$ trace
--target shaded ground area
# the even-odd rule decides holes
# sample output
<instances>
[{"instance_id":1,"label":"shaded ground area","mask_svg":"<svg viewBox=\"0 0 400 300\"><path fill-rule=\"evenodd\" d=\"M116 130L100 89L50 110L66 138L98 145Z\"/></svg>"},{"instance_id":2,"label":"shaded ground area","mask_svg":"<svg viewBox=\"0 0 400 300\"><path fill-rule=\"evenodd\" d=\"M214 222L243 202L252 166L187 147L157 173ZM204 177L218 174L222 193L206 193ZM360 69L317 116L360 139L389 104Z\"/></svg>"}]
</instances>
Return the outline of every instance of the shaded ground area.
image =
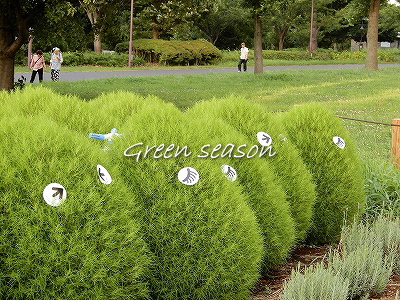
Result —
<instances>
[{"instance_id":1,"label":"shaded ground area","mask_svg":"<svg viewBox=\"0 0 400 300\"><path fill-rule=\"evenodd\" d=\"M278 300L281 293L284 281L289 279L291 274L292 270L297 268L299 264L303 268L312 264L318 263L328 255L329 250L332 247L328 246L316 247L300 246L295 249L287 263L271 271L268 277L260 279L253 293L252 300ZM369 297L372 300L389 300L400 299L400 276L393 276L385 290L382 294Z\"/></svg>"}]
</instances>

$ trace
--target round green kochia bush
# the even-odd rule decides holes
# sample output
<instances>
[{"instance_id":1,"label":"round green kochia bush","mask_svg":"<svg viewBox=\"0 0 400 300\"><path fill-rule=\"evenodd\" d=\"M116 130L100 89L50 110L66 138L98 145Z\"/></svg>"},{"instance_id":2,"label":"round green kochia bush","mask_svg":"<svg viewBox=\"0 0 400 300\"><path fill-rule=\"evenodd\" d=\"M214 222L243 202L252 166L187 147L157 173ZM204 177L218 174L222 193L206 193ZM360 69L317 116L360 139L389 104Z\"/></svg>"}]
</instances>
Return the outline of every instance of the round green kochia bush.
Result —
<instances>
[{"instance_id":1,"label":"round green kochia bush","mask_svg":"<svg viewBox=\"0 0 400 300\"><path fill-rule=\"evenodd\" d=\"M46 88L28 86L25 90L12 93L0 93L0 115L18 115L23 117L40 116L50 119L59 124L63 124L69 129L87 137L89 133L99 133L104 134L109 133L112 128L120 128L125 123L126 119L139 110L142 105L145 105L146 99L132 93L124 92L118 92L102 95L92 101L88 102L72 96L62 96L57 94Z\"/></svg>"},{"instance_id":2,"label":"round green kochia bush","mask_svg":"<svg viewBox=\"0 0 400 300\"><path fill-rule=\"evenodd\" d=\"M265 155L263 160L267 160L268 165L275 174L283 188L286 194L292 216L295 223L295 235L298 242L305 239L308 228L309 230L315 196L315 187L311 181L312 177L294 146L286 137L285 130L278 120L268 113L261 107L251 103L243 99L231 97L226 99L221 99L199 103L188 111L189 116L195 117L206 116L209 118L219 118L234 128L247 138L248 144L258 144L257 137L257 132L265 132L272 137L272 151L277 153L271 157Z\"/></svg>"},{"instance_id":3,"label":"round green kochia bush","mask_svg":"<svg viewBox=\"0 0 400 300\"><path fill-rule=\"evenodd\" d=\"M247 204L241 188L228 182L221 174L220 166L214 164L209 160L196 158L190 147L190 139L187 134L187 127L191 125L185 122L181 112L172 105L154 99L147 101L140 111L130 117L121 129L124 138L115 140L109 153L115 164L119 166L125 182L135 196L139 198L138 208L141 214L142 232L154 256L154 265L149 279L152 299L247 299L258 277L262 256L262 237L253 212ZM200 176L199 182L192 186L183 185L177 178L179 170L188 167L196 169ZM180 155L176 156L177 147L186 147ZM165 145L163 153L155 151L161 144ZM165 153L172 143L175 148ZM146 154L146 147L152 147Z\"/></svg>"},{"instance_id":4,"label":"round green kochia bush","mask_svg":"<svg viewBox=\"0 0 400 300\"><path fill-rule=\"evenodd\" d=\"M282 116L282 120L288 133L288 137L296 146L312 174L314 183L316 184L317 200L315 204L312 224L308 239L314 243L328 243L339 239L344 218L351 221L363 211L365 199L364 192L364 183L360 161L357 156L355 146L348 133L344 128L339 119L334 116L329 110L320 105L303 105L295 108ZM345 141L345 149L339 148L332 140L337 136Z\"/></svg>"},{"instance_id":5,"label":"round green kochia bush","mask_svg":"<svg viewBox=\"0 0 400 300\"><path fill-rule=\"evenodd\" d=\"M264 239L264 250L262 270L264 274L272 266L283 263L295 244L295 226L286 198L286 194L272 170L268 160L268 151L265 155L267 159L259 158L259 153L251 158L234 156L241 156L237 149L247 153L254 154L254 150L250 150L256 142L251 144L247 138L220 119L209 118L200 116L196 117L187 113L185 123L190 124L189 128L192 139L190 144L197 150L196 154L212 161L215 166L221 168L224 164L234 168L237 173L237 181L230 184L239 184L242 188L248 202L255 214ZM240 145L247 145L245 148Z\"/></svg>"},{"instance_id":6,"label":"round green kochia bush","mask_svg":"<svg viewBox=\"0 0 400 300\"><path fill-rule=\"evenodd\" d=\"M11 116L1 118L0 138L2 142L0 157L0 292L1 298L19 299L148 299L150 294L147 282L151 260L149 249L140 234L140 228L137 219L136 199L119 180L118 169L109 162L106 153L98 149L94 149L86 137L82 137L62 126L42 116L34 117L22 117ZM66 198L60 206L53 207L46 203L42 194L46 186L52 183L59 183L65 188ZM110 185L103 185L98 178L97 163L107 168L114 180Z\"/></svg>"}]
</instances>

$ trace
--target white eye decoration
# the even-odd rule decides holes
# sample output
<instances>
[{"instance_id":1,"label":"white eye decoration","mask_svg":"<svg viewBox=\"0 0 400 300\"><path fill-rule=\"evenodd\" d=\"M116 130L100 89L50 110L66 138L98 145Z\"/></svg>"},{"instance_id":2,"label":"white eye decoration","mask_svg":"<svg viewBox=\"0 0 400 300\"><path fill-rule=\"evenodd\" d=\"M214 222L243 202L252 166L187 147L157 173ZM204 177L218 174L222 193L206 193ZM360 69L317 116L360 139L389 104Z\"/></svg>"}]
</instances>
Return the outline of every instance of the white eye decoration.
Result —
<instances>
[{"instance_id":1,"label":"white eye decoration","mask_svg":"<svg viewBox=\"0 0 400 300\"><path fill-rule=\"evenodd\" d=\"M281 140L281 142L287 142L287 138L282 134L279 134L279 136Z\"/></svg>"},{"instance_id":2,"label":"white eye decoration","mask_svg":"<svg viewBox=\"0 0 400 300\"><path fill-rule=\"evenodd\" d=\"M237 178L237 174L236 170L232 167L228 165L223 165L222 164L221 169L222 172L229 181L234 182Z\"/></svg>"},{"instance_id":3,"label":"white eye decoration","mask_svg":"<svg viewBox=\"0 0 400 300\"><path fill-rule=\"evenodd\" d=\"M194 185L199 181L200 177L197 171L193 168L189 167L185 167L180 170L178 174L178 178L181 183L187 185Z\"/></svg>"},{"instance_id":4,"label":"white eye decoration","mask_svg":"<svg viewBox=\"0 0 400 300\"><path fill-rule=\"evenodd\" d=\"M346 145L344 140L340 137L336 136L334 138L333 136L333 141L335 145L341 149L344 149Z\"/></svg>"},{"instance_id":5,"label":"white eye decoration","mask_svg":"<svg viewBox=\"0 0 400 300\"><path fill-rule=\"evenodd\" d=\"M46 203L51 206L55 207L59 206L63 203L67 196L66 189L61 185L57 183L52 183L48 185L47 185L43 191L43 197Z\"/></svg>"},{"instance_id":6,"label":"white eye decoration","mask_svg":"<svg viewBox=\"0 0 400 300\"><path fill-rule=\"evenodd\" d=\"M263 146L267 147L271 145L272 144L272 140L271 136L264 132L258 132L257 135L258 142Z\"/></svg>"}]
</instances>

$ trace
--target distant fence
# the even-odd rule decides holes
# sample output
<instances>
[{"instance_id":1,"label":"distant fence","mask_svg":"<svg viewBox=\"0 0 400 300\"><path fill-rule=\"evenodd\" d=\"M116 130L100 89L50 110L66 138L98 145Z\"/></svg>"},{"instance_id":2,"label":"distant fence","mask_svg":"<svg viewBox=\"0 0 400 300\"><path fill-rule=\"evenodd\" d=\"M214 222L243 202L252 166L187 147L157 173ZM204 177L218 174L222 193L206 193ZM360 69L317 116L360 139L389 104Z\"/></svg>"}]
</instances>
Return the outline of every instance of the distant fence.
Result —
<instances>
[{"instance_id":1,"label":"distant fence","mask_svg":"<svg viewBox=\"0 0 400 300\"><path fill-rule=\"evenodd\" d=\"M377 122L373 121L363 120L351 118L346 117L338 116L339 118L347 120L351 120L355 121L381 125L386 126L391 126L392 128L392 160L395 164L396 168L400 170L400 118L393 119L391 124L387 123Z\"/></svg>"}]
</instances>

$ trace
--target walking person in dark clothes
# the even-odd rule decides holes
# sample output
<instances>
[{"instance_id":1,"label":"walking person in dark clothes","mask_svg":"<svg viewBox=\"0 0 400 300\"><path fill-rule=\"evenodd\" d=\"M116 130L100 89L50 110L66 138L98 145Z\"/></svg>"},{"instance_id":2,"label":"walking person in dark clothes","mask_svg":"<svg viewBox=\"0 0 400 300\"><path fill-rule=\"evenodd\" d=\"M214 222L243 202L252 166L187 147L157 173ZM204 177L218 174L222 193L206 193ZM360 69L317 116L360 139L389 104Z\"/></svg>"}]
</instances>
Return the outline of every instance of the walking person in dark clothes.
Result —
<instances>
[{"instance_id":1,"label":"walking person in dark clothes","mask_svg":"<svg viewBox=\"0 0 400 300\"><path fill-rule=\"evenodd\" d=\"M45 61L43 55L43 51L41 50L37 50L36 54L33 57L31 62L30 69L32 69L32 73L30 83L33 83L37 73L39 76L39 82L42 82L43 80L43 72L46 71L46 66Z\"/></svg>"},{"instance_id":2,"label":"walking person in dark clothes","mask_svg":"<svg viewBox=\"0 0 400 300\"><path fill-rule=\"evenodd\" d=\"M241 50L240 59L238 65L238 72L241 72L241 66L243 63L243 71L246 72L247 70L247 65L249 49L245 46L245 43L242 43L241 46Z\"/></svg>"}]
</instances>

